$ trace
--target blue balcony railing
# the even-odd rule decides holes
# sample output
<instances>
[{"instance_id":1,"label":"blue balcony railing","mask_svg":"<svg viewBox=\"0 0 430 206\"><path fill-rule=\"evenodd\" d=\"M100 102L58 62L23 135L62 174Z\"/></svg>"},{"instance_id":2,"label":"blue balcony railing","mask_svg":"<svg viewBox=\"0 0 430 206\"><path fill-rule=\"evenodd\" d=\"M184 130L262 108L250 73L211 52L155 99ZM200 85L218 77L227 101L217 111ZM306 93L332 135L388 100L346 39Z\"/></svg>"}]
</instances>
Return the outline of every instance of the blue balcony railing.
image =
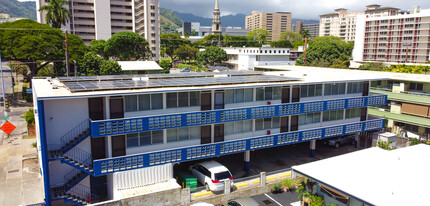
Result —
<instances>
[{"instance_id":1,"label":"blue balcony railing","mask_svg":"<svg viewBox=\"0 0 430 206\"><path fill-rule=\"evenodd\" d=\"M195 146L174 149L127 156L93 161L94 171L94 175L97 176L118 172L148 167L170 163L174 163L200 159L259 149L279 146L319 139L360 132L375 130L384 128L385 123L385 119L372 120L354 123L306 130L258 137L238 140L226 142Z\"/></svg>"},{"instance_id":2,"label":"blue balcony railing","mask_svg":"<svg viewBox=\"0 0 430 206\"><path fill-rule=\"evenodd\" d=\"M118 135L173 128L205 125L236 121L274 117L326 111L382 105L386 104L387 100L387 95L379 95L364 97L330 100L311 102L285 104L266 106L250 107L234 109L187 113L151 116L110 120L95 121L91 121L91 137L100 137L112 135Z\"/></svg>"}]
</instances>

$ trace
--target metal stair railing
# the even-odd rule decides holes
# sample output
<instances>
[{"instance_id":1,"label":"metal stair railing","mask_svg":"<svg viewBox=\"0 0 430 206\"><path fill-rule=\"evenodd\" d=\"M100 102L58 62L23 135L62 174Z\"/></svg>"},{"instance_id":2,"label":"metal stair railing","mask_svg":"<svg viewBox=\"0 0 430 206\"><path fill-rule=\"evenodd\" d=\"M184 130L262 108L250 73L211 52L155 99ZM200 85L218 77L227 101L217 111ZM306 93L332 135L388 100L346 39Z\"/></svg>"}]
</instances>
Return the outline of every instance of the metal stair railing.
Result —
<instances>
[{"instance_id":1,"label":"metal stair railing","mask_svg":"<svg viewBox=\"0 0 430 206\"><path fill-rule=\"evenodd\" d=\"M88 119L78 124L78 126L77 126L67 133L60 138L61 140L62 145L63 145L61 149L63 153L65 153L75 146L77 142L78 143L84 139L85 138L89 136L90 132L90 120Z\"/></svg>"},{"instance_id":2,"label":"metal stair railing","mask_svg":"<svg viewBox=\"0 0 430 206\"><path fill-rule=\"evenodd\" d=\"M66 193L66 199L68 199L75 203L79 203L85 205L85 204L94 203L98 201L98 196L92 193L90 188L80 184L79 184L75 186L67 192Z\"/></svg>"},{"instance_id":3,"label":"metal stair railing","mask_svg":"<svg viewBox=\"0 0 430 206\"><path fill-rule=\"evenodd\" d=\"M87 169L83 171L89 172L92 172L93 168L91 167L93 166L92 155L89 153L83 150L76 147L75 147L71 149L71 150L64 154L63 155L64 160L73 162L73 163L81 169Z\"/></svg>"},{"instance_id":4,"label":"metal stair railing","mask_svg":"<svg viewBox=\"0 0 430 206\"><path fill-rule=\"evenodd\" d=\"M64 182L67 186L65 188L66 192L67 191L84 179L87 175L88 174L80 170L76 169L73 168L71 171L64 176Z\"/></svg>"}]
</instances>

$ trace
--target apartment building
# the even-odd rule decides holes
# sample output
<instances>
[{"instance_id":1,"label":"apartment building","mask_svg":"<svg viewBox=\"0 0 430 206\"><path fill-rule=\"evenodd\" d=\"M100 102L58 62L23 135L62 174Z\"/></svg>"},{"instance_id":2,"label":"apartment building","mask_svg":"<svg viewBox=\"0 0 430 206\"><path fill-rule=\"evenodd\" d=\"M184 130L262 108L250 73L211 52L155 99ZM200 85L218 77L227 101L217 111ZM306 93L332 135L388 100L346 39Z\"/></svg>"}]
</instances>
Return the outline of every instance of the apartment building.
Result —
<instances>
[{"instance_id":1,"label":"apartment building","mask_svg":"<svg viewBox=\"0 0 430 206\"><path fill-rule=\"evenodd\" d=\"M201 73L129 76L112 76L57 78L40 78L32 80L39 157L44 183L46 205L63 204L67 202L80 205L122 198L122 191L172 179L173 163L205 159L238 153L243 153L245 158L243 163L245 170L249 170L251 151L292 144L303 142L310 142L310 156L314 157L316 141L325 138L378 130L384 127L384 119L379 119L368 115L366 107L386 104L386 95L370 95L369 90L370 81L385 80L380 77L375 78L362 75L352 75L340 76L338 70L330 72L303 73L299 71L275 72L249 72Z\"/></svg>"},{"instance_id":2,"label":"apartment building","mask_svg":"<svg viewBox=\"0 0 430 206\"><path fill-rule=\"evenodd\" d=\"M319 31L319 36L333 36L338 37L346 41L355 41L356 23L357 15L362 15L362 12L348 12L348 10L343 8L339 8L341 9L336 9L334 13L325 14L320 16Z\"/></svg>"},{"instance_id":3,"label":"apartment building","mask_svg":"<svg viewBox=\"0 0 430 206\"><path fill-rule=\"evenodd\" d=\"M97 40L102 39L107 40L114 34L123 31L132 31L144 36L149 43L153 54L153 60L159 61L160 55L160 32L159 9L159 0L113 0L107 2L103 0L70 0L68 5L71 15L69 22L62 29L68 30L73 34L80 36L87 45L92 40ZM44 13L38 11L40 7L49 4L49 0L36 0L37 18L38 22L42 23L46 23Z\"/></svg>"},{"instance_id":4,"label":"apartment building","mask_svg":"<svg viewBox=\"0 0 430 206\"><path fill-rule=\"evenodd\" d=\"M226 51L228 59L226 63L229 67L234 70L245 71L249 71L249 70L253 71L256 66L279 65L295 65L295 61L291 61L290 58L291 53L289 48L269 48L271 47L266 48L264 47L260 48L254 47L255 48L249 47L244 48L242 47L226 47L221 49Z\"/></svg>"},{"instance_id":5,"label":"apartment building","mask_svg":"<svg viewBox=\"0 0 430 206\"><path fill-rule=\"evenodd\" d=\"M390 79L372 82L371 89L371 93L387 95L388 99L388 104L381 107L375 107L368 110L370 114L386 118L388 120L387 127L391 128L391 132L405 137L420 138L423 140L430 141L430 114L429 110L430 106L430 78L428 75L408 74L389 73L384 75Z\"/></svg>"},{"instance_id":6,"label":"apartment building","mask_svg":"<svg viewBox=\"0 0 430 206\"><path fill-rule=\"evenodd\" d=\"M320 24L319 23L313 24L303 24L303 22L301 21L297 21L295 25L293 27L294 32L296 32L302 34L302 32L306 30L309 31L311 38L312 39L319 36L319 28Z\"/></svg>"},{"instance_id":7,"label":"apartment building","mask_svg":"<svg viewBox=\"0 0 430 206\"><path fill-rule=\"evenodd\" d=\"M246 20L245 27L247 29L253 30L258 29L264 29L270 32L271 36L268 37L268 41L278 41L280 38L280 34L285 31L290 30L291 32L292 18L292 14L289 12L282 12L272 13L257 11L253 11L251 15L246 16Z\"/></svg>"},{"instance_id":8,"label":"apartment building","mask_svg":"<svg viewBox=\"0 0 430 206\"><path fill-rule=\"evenodd\" d=\"M430 9L421 10L417 7L407 13L396 13L396 15L375 17L360 16L357 20L357 27L356 38L353 55L354 61L361 63L366 62L406 63L427 63L430 59L429 53L430 45Z\"/></svg>"}]
</instances>

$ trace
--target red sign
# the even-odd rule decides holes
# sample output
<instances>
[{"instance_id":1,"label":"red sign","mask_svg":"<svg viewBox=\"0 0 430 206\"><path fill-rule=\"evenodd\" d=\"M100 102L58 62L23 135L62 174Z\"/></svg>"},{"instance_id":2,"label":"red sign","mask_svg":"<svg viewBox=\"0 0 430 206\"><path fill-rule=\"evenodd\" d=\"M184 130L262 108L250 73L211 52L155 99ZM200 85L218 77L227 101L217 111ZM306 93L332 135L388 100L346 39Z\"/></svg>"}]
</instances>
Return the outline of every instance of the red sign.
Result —
<instances>
[{"instance_id":1,"label":"red sign","mask_svg":"<svg viewBox=\"0 0 430 206\"><path fill-rule=\"evenodd\" d=\"M2 124L4 125L0 127L0 130L3 130L6 134L10 135L9 134L13 132L16 127L17 126L15 126L11 123L8 121L7 120L5 124Z\"/></svg>"}]
</instances>

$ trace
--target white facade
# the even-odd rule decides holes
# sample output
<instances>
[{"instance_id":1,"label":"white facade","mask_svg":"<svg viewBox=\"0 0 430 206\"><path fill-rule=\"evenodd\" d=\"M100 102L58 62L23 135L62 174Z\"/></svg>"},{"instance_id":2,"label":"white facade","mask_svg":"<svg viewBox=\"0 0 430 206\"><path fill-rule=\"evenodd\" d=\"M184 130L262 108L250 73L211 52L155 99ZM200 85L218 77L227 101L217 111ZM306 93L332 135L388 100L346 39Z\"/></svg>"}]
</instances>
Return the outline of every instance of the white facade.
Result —
<instances>
[{"instance_id":1,"label":"white facade","mask_svg":"<svg viewBox=\"0 0 430 206\"><path fill-rule=\"evenodd\" d=\"M357 26L356 39L353 54L354 61L359 62L380 62L403 63L425 63L429 60L430 38L430 9L419 10L409 14L400 14L392 16L388 16L368 18L365 15L358 17Z\"/></svg>"},{"instance_id":2,"label":"white facade","mask_svg":"<svg viewBox=\"0 0 430 206\"><path fill-rule=\"evenodd\" d=\"M228 64L232 65L235 70L244 71L254 70L254 67L258 66L277 65L293 65L296 63L290 60L290 49L286 48L262 48L242 47L244 48L236 47L227 47L223 48L227 53L228 57Z\"/></svg>"},{"instance_id":3,"label":"white facade","mask_svg":"<svg viewBox=\"0 0 430 206\"><path fill-rule=\"evenodd\" d=\"M346 41L355 41L356 20L357 16L363 14L362 12L347 12L347 9L337 9L335 13L327 14L320 16L319 36L335 36L340 38Z\"/></svg>"}]
</instances>

